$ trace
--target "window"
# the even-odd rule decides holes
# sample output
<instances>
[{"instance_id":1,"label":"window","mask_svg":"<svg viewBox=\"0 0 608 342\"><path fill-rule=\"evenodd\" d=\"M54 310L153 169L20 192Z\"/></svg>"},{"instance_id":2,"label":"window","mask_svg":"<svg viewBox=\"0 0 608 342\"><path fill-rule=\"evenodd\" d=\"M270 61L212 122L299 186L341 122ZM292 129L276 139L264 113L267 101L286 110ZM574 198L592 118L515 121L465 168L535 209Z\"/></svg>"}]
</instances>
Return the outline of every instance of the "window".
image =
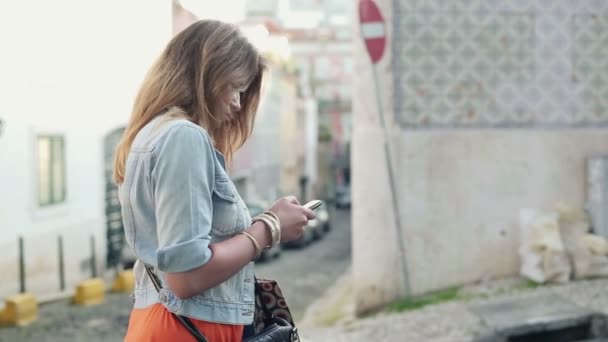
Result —
<instances>
[{"instance_id":1,"label":"window","mask_svg":"<svg viewBox=\"0 0 608 342\"><path fill-rule=\"evenodd\" d=\"M38 169L37 173L38 179L38 203L40 207L63 203L66 197L66 189L65 182L66 178L65 165L65 146L63 137L55 135L45 135L37 137L37 157Z\"/></svg>"}]
</instances>

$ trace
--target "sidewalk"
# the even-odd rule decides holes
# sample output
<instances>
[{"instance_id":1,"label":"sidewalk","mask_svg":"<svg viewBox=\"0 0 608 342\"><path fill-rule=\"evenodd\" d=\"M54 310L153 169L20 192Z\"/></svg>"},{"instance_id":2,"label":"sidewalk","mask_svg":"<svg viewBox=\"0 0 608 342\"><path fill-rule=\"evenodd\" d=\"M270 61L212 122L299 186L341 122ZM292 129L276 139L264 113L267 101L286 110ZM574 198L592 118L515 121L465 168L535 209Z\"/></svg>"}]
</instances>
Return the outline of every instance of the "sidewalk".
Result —
<instances>
[{"instance_id":1,"label":"sidewalk","mask_svg":"<svg viewBox=\"0 0 608 342\"><path fill-rule=\"evenodd\" d=\"M532 288L519 278L488 281L482 284L467 286L460 291L471 299L459 300L428 306L418 310L398 313L383 312L369 318L357 319L353 316L353 307L349 287L349 275L347 271L326 294L311 306L300 324L301 336L304 342L311 341L406 341L411 342L422 341L451 342L470 341L487 333L487 329L479 318L469 310L473 306L511 299L532 299L552 295L557 295L585 308L602 313L608 314L608 279L599 279L573 282L562 285L549 285Z\"/></svg>"}]
</instances>

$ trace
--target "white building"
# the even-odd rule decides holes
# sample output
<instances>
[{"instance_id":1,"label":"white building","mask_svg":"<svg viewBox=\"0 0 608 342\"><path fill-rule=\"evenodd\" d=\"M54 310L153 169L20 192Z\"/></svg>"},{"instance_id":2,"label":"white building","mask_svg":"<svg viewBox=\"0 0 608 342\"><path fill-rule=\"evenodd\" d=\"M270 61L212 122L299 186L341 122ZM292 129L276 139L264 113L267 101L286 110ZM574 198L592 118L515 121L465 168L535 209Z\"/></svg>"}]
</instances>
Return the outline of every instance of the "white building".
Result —
<instances>
[{"instance_id":1,"label":"white building","mask_svg":"<svg viewBox=\"0 0 608 342\"><path fill-rule=\"evenodd\" d=\"M273 201L286 191L291 195L289 183L284 182L283 169L293 165L291 160L283 158L285 152L291 152L291 156L296 156L297 144L288 144L284 137L288 135L294 136L294 130L282 123L284 120L295 116L295 104L291 95L294 85L284 82L287 76L278 64L271 64L265 80L264 92L256 118L252 134L242 148L235 153L234 162L230 171L230 175L238 189L239 193L246 201L251 200ZM297 185L297 181L293 182L293 186Z\"/></svg>"},{"instance_id":2,"label":"white building","mask_svg":"<svg viewBox=\"0 0 608 342\"><path fill-rule=\"evenodd\" d=\"M65 290L70 291L76 283L91 276L91 237L95 238L96 269L100 275L104 270L106 253L106 220L105 213L106 181L104 169L104 139L118 128L124 127L130 114L132 102L145 72L171 37L171 4L167 1L150 2L146 0L86 2L71 0L54 1L20 1L0 2L0 40L3 46L0 61L0 119L4 122L0 142L0 267L3 271L0 284L0 298L19 292L18 237L23 237L24 245L26 290L42 297L60 292L58 237L63 236L65 268Z\"/></svg>"},{"instance_id":3,"label":"white building","mask_svg":"<svg viewBox=\"0 0 608 342\"><path fill-rule=\"evenodd\" d=\"M21 289L18 238L23 237L25 289L42 299L73 290L75 284L94 275L111 275L108 269L119 247L123 244L121 219L111 172L113 150L128 120L134 98L146 71L175 33L197 20L197 16L171 1L110 1L86 3L74 0L37 2L35 11L28 10L31 2L0 3L0 40L3 44L0 66L0 119L3 123L0 136L0 266L3 270L0 297L16 294ZM298 128L295 100L295 84L284 71L274 69L268 95L261 106L254 136L234 162L247 167L235 170L235 182L248 175L252 181L242 190L247 196L247 186L269 200L282 190L292 192L296 183L297 161L302 155L294 135L286 135ZM63 243L64 279L60 276L59 237ZM280 161L290 142L295 151L285 162ZM194 9L196 2L183 1ZM281 162L289 167L281 170ZM95 268L91 266L94 253Z\"/></svg>"},{"instance_id":4,"label":"white building","mask_svg":"<svg viewBox=\"0 0 608 342\"><path fill-rule=\"evenodd\" d=\"M567 201L579 208L584 208L586 196L586 158L608 152L608 70L605 66L606 54L608 2L533 1L448 1L376 0L385 18L386 50L377 70L388 135L380 127L371 63L361 37L355 45L353 184L353 271L358 311L364 311L397 298L477 281L483 278L515 275L518 271L518 216L521 208L553 208L558 201ZM383 145L387 139L391 149L396 181L394 189L390 189ZM401 225L396 226L390 190L396 192ZM381 32L376 24L372 33Z\"/></svg>"},{"instance_id":5,"label":"white building","mask_svg":"<svg viewBox=\"0 0 608 342\"><path fill-rule=\"evenodd\" d=\"M307 182L306 191L308 196L323 198L332 194L332 187L336 181L345 182L342 170L349 169L349 157L345 153L350 142L351 122L351 76L353 71L352 48L351 12L352 0L330 0L326 1L294 0L281 1L275 0L248 0L246 14L249 20L263 22L277 33L286 36L289 40L292 57L299 71L300 81L299 87L302 100L302 109L306 117L306 156L306 171L302 175ZM328 132L331 138L327 141Z\"/></svg>"}]
</instances>

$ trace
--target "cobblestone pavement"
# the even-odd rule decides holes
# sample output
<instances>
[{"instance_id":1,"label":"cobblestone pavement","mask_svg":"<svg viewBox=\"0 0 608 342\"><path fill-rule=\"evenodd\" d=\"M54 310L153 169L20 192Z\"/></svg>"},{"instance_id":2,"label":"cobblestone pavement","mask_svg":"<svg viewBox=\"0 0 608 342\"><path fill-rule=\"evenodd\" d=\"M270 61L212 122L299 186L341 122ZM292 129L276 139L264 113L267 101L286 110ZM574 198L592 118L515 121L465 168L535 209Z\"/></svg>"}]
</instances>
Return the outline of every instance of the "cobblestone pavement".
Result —
<instances>
[{"instance_id":1,"label":"cobblestone pavement","mask_svg":"<svg viewBox=\"0 0 608 342\"><path fill-rule=\"evenodd\" d=\"M259 277L276 279L285 293L296 320L301 318L307 306L322 294L350 265L350 211L335 211L332 216L332 231L314 244L299 250L284 250L280 258L256 266L256 272ZM122 341L125 333L132 304L127 294L108 294L104 304L90 307L78 307L70 305L67 300L41 305L38 320L29 326L22 328L0 328L0 342L32 341L47 342L81 341L96 342Z\"/></svg>"},{"instance_id":2,"label":"cobblestone pavement","mask_svg":"<svg viewBox=\"0 0 608 342\"><path fill-rule=\"evenodd\" d=\"M125 334L132 303L127 294L108 294L105 303L101 305L86 307L79 307L71 305L66 301L62 301L41 305L39 309L39 320L24 328L0 328L0 342L23 342L27 341L46 342L60 342L75 341L98 342L121 341Z\"/></svg>"},{"instance_id":3,"label":"cobblestone pavement","mask_svg":"<svg viewBox=\"0 0 608 342\"><path fill-rule=\"evenodd\" d=\"M487 280L482 283L465 287L461 292L469 298L430 306L414 311L399 313L382 312L367 318L357 319L352 314L352 308L349 275L346 271L350 262L350 229L349 212L344 211L334 214L334 229L321 241L301 250L286 250L278 260L256 266L258 276L276 279L280 282L299 325L304 342L378 341L437 342L451 342L470 341L485 332L483 324L468 308L473 305L511 298L531 298L548 294L557 294L579 305L608 314L608 279L600 279L574 282L562 285L553 285L530 288L520 279ZM68 341L106 342L111 341L121 341L125 333L131 306L128 296L124 294L108 294L105 304L91 307L75 307L64 301L41 305L39 320L25 328L0 328L0 342L27 341L59 342Z\"/></svg>"}]
</instances>

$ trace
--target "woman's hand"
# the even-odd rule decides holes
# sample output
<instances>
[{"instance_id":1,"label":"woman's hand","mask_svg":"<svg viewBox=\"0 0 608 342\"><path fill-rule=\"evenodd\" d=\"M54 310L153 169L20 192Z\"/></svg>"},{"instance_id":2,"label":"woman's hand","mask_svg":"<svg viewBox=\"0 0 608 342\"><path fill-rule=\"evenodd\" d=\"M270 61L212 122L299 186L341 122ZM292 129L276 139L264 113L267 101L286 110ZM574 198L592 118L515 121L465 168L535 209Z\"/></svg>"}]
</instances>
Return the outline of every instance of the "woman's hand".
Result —
<instances>
[{"instance_id":1,"label":"woman's hand","mask_svg":"<svg viewBox=\"0 0 608 342\"><path fill-rule=\"evenodd\" d=\"M254 250L250 240L240 234L232 238L208 246L212 252L212 257L207 263L200 267L184 272L166 273L165 278L170 289L180 299L190 298L218 285L232 276L246 265L251 262ZM279 219L281 226L281 241L286 242L300 238L308 221L316 217L314 212L301 206L293 195L279 199L270 209ZM270 243L271 235L263 222L257 222L247 230L256 240L261 245L266 245Z\"/></svg>"},{"instance_id":2,"label":"woman's hand","mask_svg":"<svg viewBox=\"0 0 608 342\"><path fill-rule=\"evenodd\" d=\"M312 210L302 207L294 196L288 196L282 198L275 202L269 210L273 213L276 214L279 219L281 227L281 242L287 242L296 240L301 237L308 222L308 221L316 218L315 214Z\"/></svg>"}]
</instances>

